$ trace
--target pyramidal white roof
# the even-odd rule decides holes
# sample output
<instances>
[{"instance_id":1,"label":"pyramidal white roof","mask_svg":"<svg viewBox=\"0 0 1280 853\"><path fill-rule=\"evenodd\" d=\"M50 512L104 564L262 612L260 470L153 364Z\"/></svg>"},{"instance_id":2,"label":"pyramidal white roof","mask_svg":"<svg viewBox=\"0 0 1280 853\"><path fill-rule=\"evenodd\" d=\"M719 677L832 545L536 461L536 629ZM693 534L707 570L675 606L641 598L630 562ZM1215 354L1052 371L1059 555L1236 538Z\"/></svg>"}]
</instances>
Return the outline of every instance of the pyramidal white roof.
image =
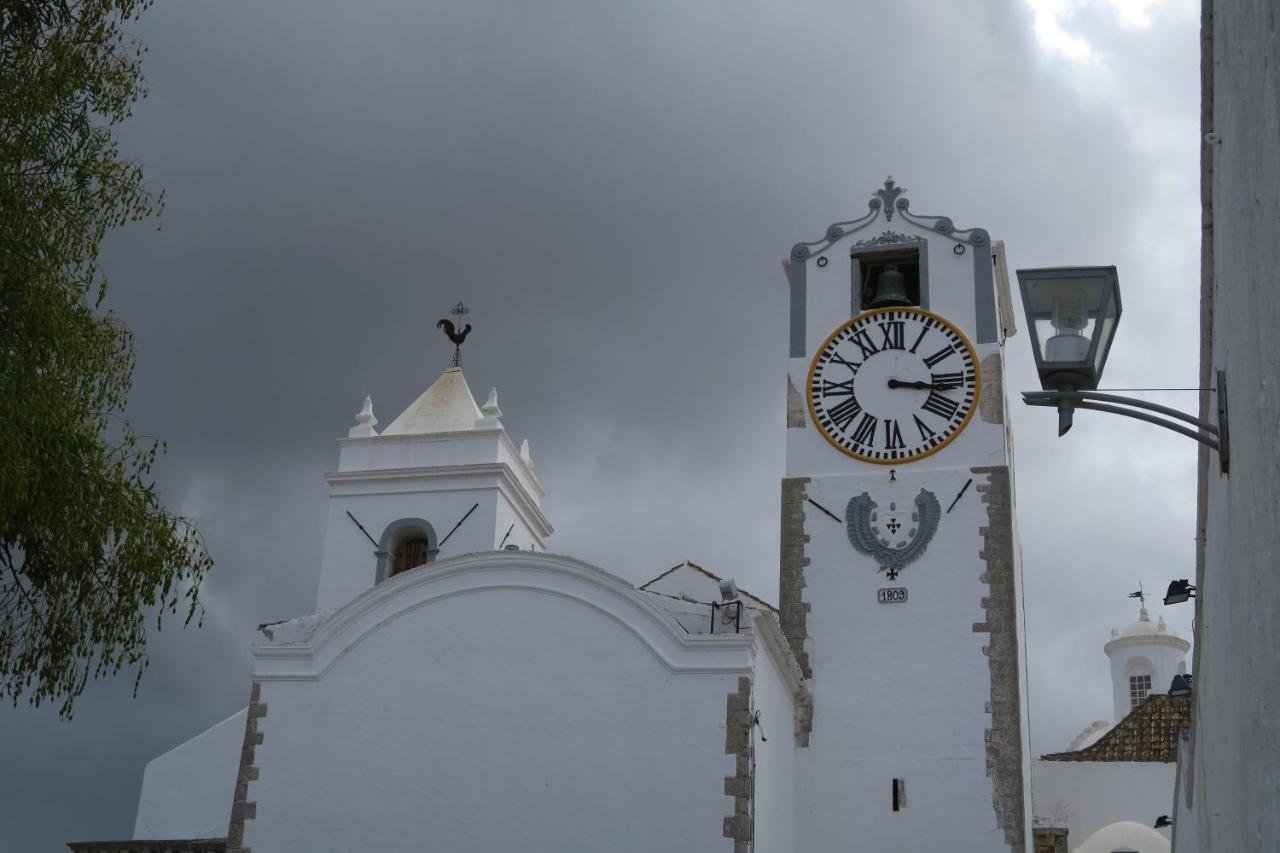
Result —
<instances>
[{"instance_id":1,"label":"pyramidal white roof","mask_svg":"<svg viewBox=\"0 0 1280 853\"><path fill-rule=\"evenodd\" d=\"M476 428L476 421L484 417L473 396L460 367L448 367L440 377L384 430L380 435L412 435L470 430Z\"/></svg>"}]
</instances>

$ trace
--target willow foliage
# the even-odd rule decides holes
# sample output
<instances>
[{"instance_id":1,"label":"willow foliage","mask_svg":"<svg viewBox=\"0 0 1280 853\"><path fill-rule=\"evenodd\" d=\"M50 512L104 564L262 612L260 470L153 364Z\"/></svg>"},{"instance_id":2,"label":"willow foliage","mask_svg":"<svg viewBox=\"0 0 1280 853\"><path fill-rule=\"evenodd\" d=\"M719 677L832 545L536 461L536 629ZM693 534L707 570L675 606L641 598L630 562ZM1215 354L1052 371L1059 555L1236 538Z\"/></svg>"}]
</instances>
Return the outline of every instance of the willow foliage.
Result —
<instances>
[{"instance_id":1,"label":"willow foliage","mask_svg":"<svg viewBox=\"0 0 1280 853\"><path fill-rule=\"evenodd\" d=\"M121 158L112 129L146 93L140 67L144 48L125 29L150 3L131 0L19 2L0 0L0 698L57 703L66 718L89 679L136 667L135 690L147 663L146 628L151 614L180 613L188 623L199 613L198 587L212 562L193 524L166 511L148 474L162 444L137 435L122 416L134 366L131 332L103 306L107 283L98 265L98 248L109 229L157 215L163 200L145 187L141 165Z\"/></svg>"}]
</instances>

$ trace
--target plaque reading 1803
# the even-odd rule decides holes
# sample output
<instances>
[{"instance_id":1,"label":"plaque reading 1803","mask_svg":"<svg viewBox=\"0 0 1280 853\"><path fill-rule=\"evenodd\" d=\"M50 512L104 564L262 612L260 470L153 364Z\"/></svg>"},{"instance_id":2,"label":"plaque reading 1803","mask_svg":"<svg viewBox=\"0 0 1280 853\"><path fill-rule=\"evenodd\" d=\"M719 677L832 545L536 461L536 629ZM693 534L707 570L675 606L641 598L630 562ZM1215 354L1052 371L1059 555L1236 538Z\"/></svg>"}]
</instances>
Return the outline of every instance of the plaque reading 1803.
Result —
<instances>
[{"instance_id":1,"label":"plaque reading 1803","mask_svg":"<svg viewBox=\"0 0 1280 853\"><path fill-rule=\"evenodd\" d=\"M908 598L908 592L906 588L900 587L895 588L880 588L878 591L878 599L879 603L897 603L906 602Z\"/></svg>"}]
</instances>

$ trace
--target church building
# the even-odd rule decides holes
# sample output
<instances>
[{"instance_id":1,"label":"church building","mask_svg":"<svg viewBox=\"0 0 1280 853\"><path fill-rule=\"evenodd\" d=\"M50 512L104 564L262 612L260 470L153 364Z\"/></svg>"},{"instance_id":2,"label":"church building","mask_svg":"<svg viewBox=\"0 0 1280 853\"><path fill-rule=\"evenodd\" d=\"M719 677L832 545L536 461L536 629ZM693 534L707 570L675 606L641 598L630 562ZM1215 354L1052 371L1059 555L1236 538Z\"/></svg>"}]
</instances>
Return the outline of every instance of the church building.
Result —
<instances>
[{"instance_id":1,"label":"church building","mask_svg":"<svg viewBox=\"0 0 1280 853\"><path fill-rule=\"evenodd\" d=\"M246 709L147 764L131 842L75 842L72 850L290 853L294 851L725 851L729 853L943 850L959 853L1030 853L1032 833L1021 578L1003 387L1003 344L1014 329L1002 247L983 230L912 210L904 189L890 179L871 196L864 213L793 247L783 265L789 294L786 377L786 468L781 481L779 587L754 594L694 563L684 563L637 587L602 567L556 553L530 448L508 436L495 391L479 406L459 365L467 329L442 321L455 345L454 363L382 431L367 398L328 475L330 498L314 613L259 628ZM1165 661L1152 659L1150 676L1162 678Z\"/></svg>"},{"instance_id":2,"label":"church building","mask_svg":"<svg viewBox=\"0 0 1280 853\"><path fill-rule=\"evenodd\" d=\"M1102 650L1109 659L1115 723L1099 720L1082 730L1065 751L1042 756L1032 764L1033 815L1037 853L1109 853L1121 849L1137 853L1169 853L1178 755L1191 724L1191 687L1184 660L1191 644L1166 628L1163 617L1152 623L1144 602L1137 620L1122 630L1114 629Z\"/></svg>"}]
</instances>

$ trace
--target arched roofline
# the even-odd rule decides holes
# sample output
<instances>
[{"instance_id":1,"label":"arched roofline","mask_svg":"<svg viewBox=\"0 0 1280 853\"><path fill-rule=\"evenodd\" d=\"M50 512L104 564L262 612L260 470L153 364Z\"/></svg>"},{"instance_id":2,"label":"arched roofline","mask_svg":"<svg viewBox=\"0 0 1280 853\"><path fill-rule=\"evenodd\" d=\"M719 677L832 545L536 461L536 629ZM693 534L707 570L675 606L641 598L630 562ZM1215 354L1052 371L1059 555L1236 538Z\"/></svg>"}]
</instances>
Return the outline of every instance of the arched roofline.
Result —
<instances>
[{"instance_id":1,"label":"arched roofline","mask_svg":"<svg viewBox=\"0 0 1280 853\"><path fill-rule=\"evenodd\" d=\"M368 636L405 614L456 596L504 590L516 590L557 596L597 610L629 631L670 672L680 674L747 674L750 670L754 639L751 634L690 634L654 603L653 597L637 591L631 584L593 565L566 556L524 551L498 551L468 554L438 561L398 574L329 613L302 617L262 629L266 639L254 644L254 678L268 680L311 680L320 678L345 653Z\"/></svg>"}]
</instances>

